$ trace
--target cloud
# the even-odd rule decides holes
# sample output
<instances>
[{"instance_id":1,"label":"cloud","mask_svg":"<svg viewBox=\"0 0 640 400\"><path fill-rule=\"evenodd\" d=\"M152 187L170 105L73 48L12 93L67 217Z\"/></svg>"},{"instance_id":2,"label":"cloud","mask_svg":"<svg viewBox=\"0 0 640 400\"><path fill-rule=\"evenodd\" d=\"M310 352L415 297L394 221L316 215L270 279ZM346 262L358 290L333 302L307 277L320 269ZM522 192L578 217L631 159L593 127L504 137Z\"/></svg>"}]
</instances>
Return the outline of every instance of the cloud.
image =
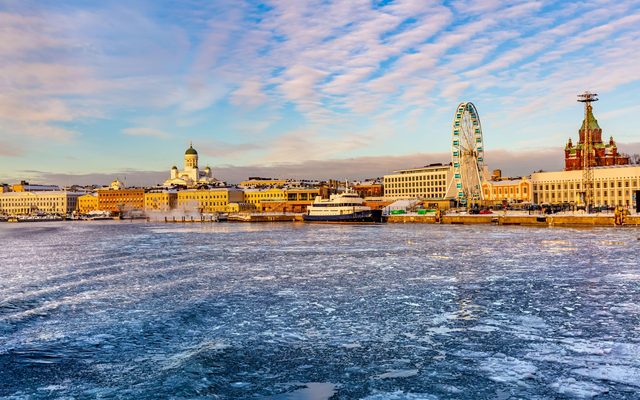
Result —
<instances>
[{"instance_id":1,"label":"cloud","mask_svg":"<svg viewBox=\"0 0 640 400\"><path fill-rule=\"evenodd\" d=\"M31 183L39 183L54 184L62 186L79 185L107 185L116 178L124 181L127 186L154 186L163 182L168 178L169 172L155 171L144 171L128 169L122 170L114 170L113 172L97 173L85 173L81 174L71 173L56 173L36 170L20 171L22 176L27 178Z\"/></svg>"},{"instance_id":2,"label":"cloud","mask_svg":"<svg viewBox=\"0 0 640 400\"><path fill-rule=\"evenodd\" d=\"M155 137L157 138L164 139L169 138L171 135L163 131L154 128L142 127L129 127L131 128L126 128L121 131L126 135L133 136Z\"/></svg>"},{"instance_id":3,"label":"cloud","mask_svg":"<svg viewBox=\"0 0 640 400\"><path fill-rule=\"evenodd\" d=\"M159 80L180 53L185 40L176 30L151 20L133 8L105 5L89 9L84 9L67 6L46 9L47 6L25 1L7 7L8 11L0 12L0 71L0 125L16 129L12 133L3 129L3 133L41 138L45 137L54 141L68 141L77 135L67 128L59 126L60 122L73 124L107 116L132 104L153 107L162 96L158 94L172 85L168 76Z\"/></svg>"},{"instance_id":4,"label":"cloud","mask_svg":"<svg viewBox=\"0 0 640 400\"><path fill-rule=\"evenodd\" d=\"M232 104L239 105L258 106L268 101L267 95L263 91L263 84L257 80L249 80L242 83L240 87L232 93L231 100Z\"/></svg>"}]
</instances>

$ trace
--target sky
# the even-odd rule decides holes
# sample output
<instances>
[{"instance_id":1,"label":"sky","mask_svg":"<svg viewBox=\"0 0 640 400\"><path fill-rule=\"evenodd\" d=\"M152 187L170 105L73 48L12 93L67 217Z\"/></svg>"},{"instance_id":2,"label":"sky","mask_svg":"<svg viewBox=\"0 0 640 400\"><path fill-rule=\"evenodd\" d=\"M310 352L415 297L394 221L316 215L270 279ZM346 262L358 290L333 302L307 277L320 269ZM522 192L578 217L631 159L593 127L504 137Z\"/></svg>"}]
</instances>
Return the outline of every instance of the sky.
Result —
<instances>
[{"instance_id":1,"label":"sky","mask_svg":"<svg viewBox=\"0 0 640 400\"><path fill-rule=\"evenodd\" d=\"M512 175L528 174L538 169L557 170L563 167L563 147L570 136L575 143L584 111L576 96L587 89L601 96L593 109L606 138L613 135L621 152L640 153L640 133L633 117L640 113L640 1L458 1L286 0L269 2L247 1L150 1L0 0L0 181L13 182L26 178L39 183L106 183L118 176L133 184L157 184L166 179L172 165L182 166L183 153L191 141L200 154L200 164L212 166L215 177L232 182L259 175L295 178L367 178L432 163L450 161L451 124L458 103L472 101L479 111L488 166Z\"/></svg>"}]
</instances>

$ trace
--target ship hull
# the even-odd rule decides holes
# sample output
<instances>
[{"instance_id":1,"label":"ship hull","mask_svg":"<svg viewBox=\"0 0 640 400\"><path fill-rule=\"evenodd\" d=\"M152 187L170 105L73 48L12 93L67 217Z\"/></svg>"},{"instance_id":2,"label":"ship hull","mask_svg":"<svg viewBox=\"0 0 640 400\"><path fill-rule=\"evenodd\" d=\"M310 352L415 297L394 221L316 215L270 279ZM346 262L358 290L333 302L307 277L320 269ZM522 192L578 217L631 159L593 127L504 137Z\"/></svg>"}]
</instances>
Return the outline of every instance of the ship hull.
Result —
<instances>
[{"instance_id":1,"label":"ship hull","mask_svg":"<svg viewBox=\"0 0 640 400\"><path fill-rule=\"evenodd\" d=\"M381 217L382 215L380 210L367 210L347 214L335 215L310 215L306 214L302 216L305 222L319 222L342 223L364 223L381 222Z\"/></svg>"}]
</instances>

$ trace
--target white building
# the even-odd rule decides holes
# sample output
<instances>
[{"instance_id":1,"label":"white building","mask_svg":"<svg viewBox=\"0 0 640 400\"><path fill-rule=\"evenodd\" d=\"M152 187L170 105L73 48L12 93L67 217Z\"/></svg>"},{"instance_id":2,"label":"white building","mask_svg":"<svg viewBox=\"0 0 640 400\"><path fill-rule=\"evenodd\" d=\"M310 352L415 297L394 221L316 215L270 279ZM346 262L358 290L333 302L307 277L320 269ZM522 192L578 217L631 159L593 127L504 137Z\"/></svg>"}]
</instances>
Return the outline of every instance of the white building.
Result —
<instances>
[{"instance_id":1,"label":"white building","mask_svg":"<svg viewBox=\"0 0 640 400\"><path fill-rule=\"evenodd\" d=\"M625 165L620 166L595 167L593 171L594 179L594 195L593 202L595 206L634 206L634 193L640 189L640 165ZM533 202L538 204L547 203L553 204L564 203L580 203L580 197L583 174L582 170L574 170L570 171L544 172L533 173L531 179L533 186Z\"/></svg>"},{"instance_id":2,"label":"white building","mask_svg":"<svg viewBox=\"0 0 640 400\"><path fill-rule=\"evenodd\" d=\"M85 193L61 191L33 191L31 192L16 192L0 193L0 213L7 215L27 215L39 212L64 215L72 213L76 208L78 198Z\"/></svg>"},{"instance_id":3,"label":"white building","mask_svg":"<svg viewBox=\"0 0 640 400\"><path fill-rule=\"evenodd\" d=\"M395 174L385 175L383 179L384 185L384 197L394 199L439 199L452 198L455 193L450 184L452 177L452 169L451 165L433 164L425 167L394 171Z\"/></svg>"},{"instance_id":4,"label":"white building","mask_svg":"<svg viewBox=\"0 0 640 400\"><path fill-rule=\"evenodd\" d=\"M179 171L177 167L173 166L170 172L170 178L164 182L163 186L179 186L194 187L203 184L216 184L218 181L213 177L211 169L207 166L203 171L199 170L198 163L198 152L191 146L186 150L184 158L184 170Z\"/></svg>"}]
</instances>

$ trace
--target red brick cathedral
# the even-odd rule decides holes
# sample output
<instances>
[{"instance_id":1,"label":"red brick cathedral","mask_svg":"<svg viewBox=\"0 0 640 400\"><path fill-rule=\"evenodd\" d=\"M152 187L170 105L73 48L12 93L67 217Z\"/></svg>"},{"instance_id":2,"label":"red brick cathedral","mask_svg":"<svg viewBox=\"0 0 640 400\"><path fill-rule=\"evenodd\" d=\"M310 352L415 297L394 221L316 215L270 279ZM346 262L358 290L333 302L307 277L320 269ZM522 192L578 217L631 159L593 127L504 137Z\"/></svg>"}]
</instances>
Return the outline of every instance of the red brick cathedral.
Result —
<instances>
[{"instance_id":1,"label":"red brick cathedral","mask_svg":"<svg viewBox=\"0 0 640 400\"><path fill-rule=\"evenodd\" d=\"M578 170L582 169L582 160L586 129L589 129L591 135L593 148L595 151L595 155L592 161L592 166L601 166L624 165L629 164L629 155L619 154L613 137L610 137L608 144L604 144L602 140L602 130L599 125L592 112L592 107L589 103L587 106L587 117L583 122L579 132L579 143L574 146L570 137L565 148L565 170Z\"/></svg>"}]
</instances>

